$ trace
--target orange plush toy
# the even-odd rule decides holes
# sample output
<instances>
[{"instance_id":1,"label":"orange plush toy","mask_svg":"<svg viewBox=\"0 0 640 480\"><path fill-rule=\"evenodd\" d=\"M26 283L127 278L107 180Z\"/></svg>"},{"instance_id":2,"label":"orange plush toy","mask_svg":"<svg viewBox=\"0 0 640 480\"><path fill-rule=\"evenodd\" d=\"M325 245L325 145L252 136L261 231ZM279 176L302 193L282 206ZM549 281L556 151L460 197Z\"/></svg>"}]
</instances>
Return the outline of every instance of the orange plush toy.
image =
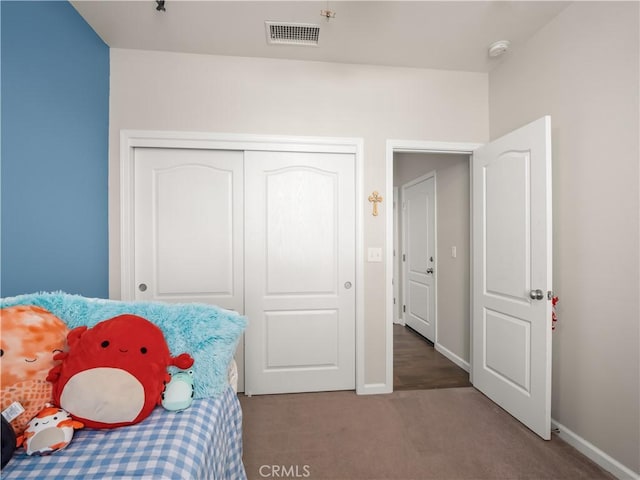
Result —
<instances>
[{"instance_id":1,"label":"orange plush toy","mask_svg":"<svg viewBox=\"0 0 640 480\"><path fill-rule=\"evenodd\" d=\"M52 399L52 385L46 380L49 370L59 362L53 360L54 354L62 352L65 348L68 329L64 322L47 310L36 306L16 306L0 309L0 342L1 346L0 359L1 371L0 406L3 411L14 402L18 402L24 409L24 412L10 422L17 436L22 434L28 422L40 412Z\"/></svg>"}]
</instances>

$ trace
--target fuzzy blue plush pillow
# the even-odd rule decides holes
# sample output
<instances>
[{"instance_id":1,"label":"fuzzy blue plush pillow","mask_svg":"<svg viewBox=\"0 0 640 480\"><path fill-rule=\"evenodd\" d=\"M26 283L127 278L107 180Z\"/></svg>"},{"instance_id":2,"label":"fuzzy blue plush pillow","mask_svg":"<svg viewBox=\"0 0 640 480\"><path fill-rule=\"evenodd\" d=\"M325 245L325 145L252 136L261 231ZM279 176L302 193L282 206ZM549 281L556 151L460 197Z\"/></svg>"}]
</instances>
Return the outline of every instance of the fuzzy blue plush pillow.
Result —
<instances>
[{"instance_id":1,"label":"fuzzy blue plush pillow","mask_svg":"<svg viewBox=\"0 0 640 480\"><path fill-rule=\"evenodd\" d=\"M198 303L186 304L174 304L155 302L130 302L82 297L61 292L44 292L0 299L0 308L18 305L36 305L51 312L66 323L70 329L80 326L92 327L101 321L126 313L140 316L157 325L162 331L172 354L184 352L188 353L196 360L193 366L194 376L195 398L215 397L228 387L228 369L240 337L246 326L246 318L236 313L215 306Z\"/></svg>"}]
</instances>

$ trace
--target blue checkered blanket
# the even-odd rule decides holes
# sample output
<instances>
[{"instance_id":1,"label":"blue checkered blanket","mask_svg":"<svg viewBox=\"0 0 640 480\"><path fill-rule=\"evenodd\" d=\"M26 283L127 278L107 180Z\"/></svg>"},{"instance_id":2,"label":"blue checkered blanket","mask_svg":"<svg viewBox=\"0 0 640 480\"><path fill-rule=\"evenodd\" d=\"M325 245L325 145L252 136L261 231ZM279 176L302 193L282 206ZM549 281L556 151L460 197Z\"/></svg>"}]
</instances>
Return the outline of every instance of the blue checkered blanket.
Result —
<instances>
[{"instance_id":1,"label":"blue checkered blanket","mask_svg":"<svg viewBox=\"0 0 640 480\"><path fill-rule=\"evenodd\" d=\"M176 480L215 479L226 480L247 479L242 460L242 415L239 402L233 390L229 387L223 394L215 398L197 399L187 410L180 412L170 412L158 406L147 419L136 425L109 430L77 429L71 443L64 449L47 456L28 456L21 447L2 471L2 479L79 479L85 480L96 479Z\"/></svg>"}]
</instances>

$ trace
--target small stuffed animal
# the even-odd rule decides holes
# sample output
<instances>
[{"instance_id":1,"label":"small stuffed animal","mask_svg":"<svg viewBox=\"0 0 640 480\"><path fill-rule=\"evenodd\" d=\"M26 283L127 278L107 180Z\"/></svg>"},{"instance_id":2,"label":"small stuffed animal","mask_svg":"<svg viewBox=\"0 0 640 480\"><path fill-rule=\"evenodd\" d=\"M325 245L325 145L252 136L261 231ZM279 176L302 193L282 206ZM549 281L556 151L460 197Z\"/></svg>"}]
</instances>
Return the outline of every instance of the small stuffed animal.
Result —
<instances>
[{"instance_id":1,"label":"small stuffed animal","mask_svg":"<svg viewBox=\"0 0 640 480\"><path fill-rule=\"evenodd\" d=\"M25 411L9 421L16 435L22 434L28 422L49 403L52 402L52 385L46 380L49 370L57 364L53 358L56 353L61 352L66 348L66 339L69 329L63 321L45 309L35 306L21 305L0 309L0 358L2 384L0 390L0 407L3 411L16 401Z\"/></svg>"},{"instance_id":2,"label":"small stuffed animal","mask_svg":"<svg viewBox=\"0 0 640 480\"><path fill-rule=\"evenodd\" d=\"M166 369L172 365L184 370L193 366L193 358L186 353L172 357L161 329L149 321L136 315L125 314L100 322L91 328L83 326L71 330L67 337L69 351L55 355L54 359L63 361L60 365L52 368L47 379L53 383L53 400L74 417L90 428L114 428L138 423L148 416L155 407L161 403L161 395L165 385L171 379Z\"/></svg>"},{"instance_id":3,"label":"small stuffed animal","mask_svg":"<svg viewBox=\"0 0 640 480\"><path fill-rule=\"evenodd\" d=\"M17 437L17 446L24 445L27 455L47 455L55 451L65 448L71 441L74 433L74 429L79 429L85 427L82 423L72 419L68 412L52 406L49 406L44 409L28 423L23 435Z\"/></svg>"},{"instance_id":4,"label":"small stuffed animal","mask_svg":"<svg viewBox=\"0 0 640 480\"><path fill-rule=\"evenodd\" d=\"M162 405L166 410L173 411L179 411L184 410L190 406L193 400L194 394L193 376L194 374L193 370L177 372L171 375L171 380L166 386L165 390L162 395Z\"/></svg>"}]
</instances>

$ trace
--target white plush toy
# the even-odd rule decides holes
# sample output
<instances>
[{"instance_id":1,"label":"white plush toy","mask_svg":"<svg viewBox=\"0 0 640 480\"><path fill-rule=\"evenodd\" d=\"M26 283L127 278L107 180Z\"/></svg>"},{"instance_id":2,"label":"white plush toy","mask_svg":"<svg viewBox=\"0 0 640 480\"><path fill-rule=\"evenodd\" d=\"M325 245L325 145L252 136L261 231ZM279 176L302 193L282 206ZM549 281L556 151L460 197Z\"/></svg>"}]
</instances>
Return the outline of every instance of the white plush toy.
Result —
<instances>
[{"instance_id":1,"label":"white plush toy","mask_svg":"<svg viewBox=\"0 0 640 480\"><path fill-rule=\"evenodd\" d=\"M47 455L55 451L65 448L71 441L74 434L74 429L84 428L84 424L72 419L68 412L62 409L51 406L47 406L27 424L27 427L22 435L17 438L17 446L24 445L27 455Z\"/></svg>"}]
</instances>

